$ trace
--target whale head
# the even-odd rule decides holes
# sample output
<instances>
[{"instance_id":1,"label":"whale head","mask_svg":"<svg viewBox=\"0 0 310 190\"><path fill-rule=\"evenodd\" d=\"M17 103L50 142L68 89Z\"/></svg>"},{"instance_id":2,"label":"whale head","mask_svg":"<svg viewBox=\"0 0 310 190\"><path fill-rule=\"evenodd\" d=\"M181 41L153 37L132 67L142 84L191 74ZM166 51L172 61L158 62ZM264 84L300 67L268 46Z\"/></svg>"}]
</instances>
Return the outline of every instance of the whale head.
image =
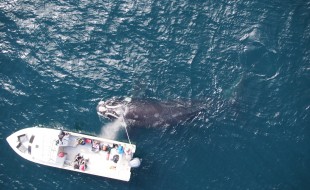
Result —
<instances>
[{"instance_id":1,"label":"whale head","mask_svg":"<svg viewBox=\"0 0 310 190\"><path fill-rule=\"evenodd\" d=\"M123 117L126 112L126 104L124 104L124 102L112 99L108 101L100 101L97 106L97 113L98 115L111 120L119 119L119 118Z\"/></svg>"}]
</instances>

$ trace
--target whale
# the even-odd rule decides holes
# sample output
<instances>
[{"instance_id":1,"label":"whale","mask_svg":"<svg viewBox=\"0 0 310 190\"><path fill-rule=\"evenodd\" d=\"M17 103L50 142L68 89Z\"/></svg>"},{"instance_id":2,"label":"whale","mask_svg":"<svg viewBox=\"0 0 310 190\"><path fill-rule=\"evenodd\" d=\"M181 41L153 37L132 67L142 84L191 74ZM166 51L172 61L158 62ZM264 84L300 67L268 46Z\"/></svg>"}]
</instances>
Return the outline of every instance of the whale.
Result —
<instances>
[{"instance_id":1,"label":"whale","mask_svg":"<svg viewBox=\"0 0 310 190\"><path fill-rule=\"evenodd\" d=\"M181 101L162 101L155 99L149 99L129 98L130 97L121 98L113 97L104 101L100 100L96 108L97 114L101 117L106 118L110 120L121 120L128 126L150 127L165 126L169 126L177 124L183 121L189 120L195 117L199 112L203 111L203 106L199 105L194 106L191 102Z\"/></svg>"}]
</instances>

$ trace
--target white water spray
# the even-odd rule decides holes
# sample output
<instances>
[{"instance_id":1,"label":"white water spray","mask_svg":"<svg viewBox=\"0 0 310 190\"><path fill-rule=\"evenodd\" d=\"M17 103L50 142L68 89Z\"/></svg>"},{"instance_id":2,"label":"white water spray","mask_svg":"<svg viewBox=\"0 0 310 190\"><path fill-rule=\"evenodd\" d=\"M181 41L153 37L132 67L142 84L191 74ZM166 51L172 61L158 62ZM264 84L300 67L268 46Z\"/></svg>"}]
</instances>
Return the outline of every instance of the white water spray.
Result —
<instances>
[{"instance_id":1,"label":"white water spray","mask_svg":"<svg viewBox=\"0 0 310 190\"><path fill-rule=\"evenodd\" d=\"M103 126L102 125L100 137L104 138L111 139L115 140L117 136L119 131L120 131L120 129L124 127L124 123L122 118L118 119L114 121Z\"/></svg>"}]
</instances>

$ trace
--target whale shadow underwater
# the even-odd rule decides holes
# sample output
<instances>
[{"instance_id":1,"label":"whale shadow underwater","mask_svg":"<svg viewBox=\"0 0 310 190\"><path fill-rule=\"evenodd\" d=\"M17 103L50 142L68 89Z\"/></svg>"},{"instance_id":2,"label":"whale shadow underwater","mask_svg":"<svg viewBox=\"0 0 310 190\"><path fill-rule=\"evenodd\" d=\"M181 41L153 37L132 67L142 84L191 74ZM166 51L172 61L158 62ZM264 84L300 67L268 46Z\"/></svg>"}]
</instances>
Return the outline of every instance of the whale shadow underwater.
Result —
<instances>
[{"instance_id":1,"label":"whale shadow underwater","mask_svg":"<svg viewBox=\"0 0 310 190\"><path fill-rule=\"evenodd\" d=\"M127 126L148 127L166 127L171 125L175 125L181 122L191 120L206 108L206 106L200 102L182 101L161 101L154 99L144 99L122 98L118 98L114 97L105 101L100 101L97 106L97 112L100 117L106 118L112 121L118 120L122 120Z\"/></svg>"}]
</instances>

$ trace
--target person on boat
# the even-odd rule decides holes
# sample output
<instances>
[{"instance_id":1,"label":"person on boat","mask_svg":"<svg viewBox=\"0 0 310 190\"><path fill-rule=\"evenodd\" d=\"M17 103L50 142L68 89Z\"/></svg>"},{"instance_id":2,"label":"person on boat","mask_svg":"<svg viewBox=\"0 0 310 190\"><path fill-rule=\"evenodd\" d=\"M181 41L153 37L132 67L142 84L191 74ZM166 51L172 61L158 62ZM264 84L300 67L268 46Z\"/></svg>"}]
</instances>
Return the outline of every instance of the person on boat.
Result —
<instances>
[{"instance_id":1,"label":"person on boat","mask_svg":"<svg viewBox=\"0 0 310 190\"><path fill-rule=\"evenodd\" d=\"M58 136L59 140L58 138L57 144L57 146L59 142L62 146L64 144L63 141L64 140L68 141L69 139L69 133L67 133L62 130L61 130L59 135Z\"/></svg>"},{"instance_id":2,"label":"person on boat","mask_svg":"<svg viewBox=\"0 0 310 190\"><path fill-rule=\"evenodd\" d=\"M82 159L82 160L79 167L80 170L85 171L87 167L87 165L88 159Z\"/></svg>"},{"instance_id":3,"label":"person on boat","mask_svg":"<svg viewBox=\"0 0 310 190\"><path fill-rule=\"evenodd\" d=\"M79 163L75 161L73 167L75 169L79 169Z\"/></svg>"},{"instance_id":4,"label":"person on boat","mask_svg":"<svg viewBox=\"0 0 310 190\"><path fill-rule=\"evenodd\" d=\"M100 150L100 143L99 142L94 140L92 143L92 151L97 152Z\"/></svg>"},{"instance_id":5,"label":"person on boat","mask_svg":"<svg viewBox=\"0 0 310 190\"><path fill-rule=\"evenodd\" d=\"M108 151L108 145L103 145L102 147L102 151Z\"/></svg>"},{"instance_id":6,"label":"person on boat","mask_svg":"<svg viewBox=\"0 0 310 190\"><path fill-rule=\"evenodd\" d=\"M118 154L122 155L124 152L123 146L119 145L118 144L117 150Z\"/></svg>"},{"instance_id":7,"label":"person on boat","mask_svg":"<svg viewBox=\"0 0 310 190\"><path fill-rule=\"evenodd\" d=\"M115 164L116 163L119 161L119 154L118 156L117 154L113 156L112 160Z\"/></svg>"},{"instance_id":8,"label":"person on boat","mask_svg":"<svg viewBox=\"0 0 310 190\"><path fill-rule=\"evenodd\" d=\"M132 159L133 155L133 154L130 148L126 147L125 150L125 156L126 160L130 161Z\"/></svg>"},{"instance_id":9,"label":"person on boat","mask_svg":"<svg viewBox=\"0 0 310 190\"><path fill-rule=\"evenodd\" d=\"M58 136L58 137L61 142L64 136L65 136L65 132L61 130L59 135Z\"/></svg>"},{"instance_id":10,"label":"person on boat","mask_svg":"<svg viewBox=\"0 0 310 190\"><path fill-rule=\"evenodd\" d=\"M85 171L85 167L86 168L85 164L83 164L79 166L79 168L81 171Z\"/></svg>"},{"instance_id":11,"label":"person on boat","mask_svg":"<svg viewBox=\"0 0 310 190\"><path fill-rule=\"evenodd\" d=\"M79 152L75 157L73 167L75 169L79 169L80 163L79 165L79 161L83 158L80 154Z\"/></svg>"},{"instance_id":12,"label":"person on boat","mask_svg":"<svg viewBox=\"0 0 310 190\"><path fill-rule=\"evenodd\" d=\"M75 157L75 163L76 161L79 162L82 158L83 160L83 156L81 156L79 152Z\"/></svg>"},{"instance_id":13,"label":"person on boat","mask_svg":"<svg viewBox=\"0 0 310 190\"><path fill-rule=\"evenodd\" d=\"M79 152L75 157L74 163L73 165L74 169L80 169L84 171L86 169L86 165L88 161L88 159L84 159L83 156L79 155L81 154ZM85 166L82 166L83 165Z\"/></svg>"},{"instance_id":14,"label":"person on boat","mask_svg":"<svg viewBox=\"0 0 310 190\"><path fill-rule=\"evenodd\" d=\"M78 144L83 145L87 144L86 143L84 138L80 138L78 139L77 140Z\"/></svg>"}]
</instances>

